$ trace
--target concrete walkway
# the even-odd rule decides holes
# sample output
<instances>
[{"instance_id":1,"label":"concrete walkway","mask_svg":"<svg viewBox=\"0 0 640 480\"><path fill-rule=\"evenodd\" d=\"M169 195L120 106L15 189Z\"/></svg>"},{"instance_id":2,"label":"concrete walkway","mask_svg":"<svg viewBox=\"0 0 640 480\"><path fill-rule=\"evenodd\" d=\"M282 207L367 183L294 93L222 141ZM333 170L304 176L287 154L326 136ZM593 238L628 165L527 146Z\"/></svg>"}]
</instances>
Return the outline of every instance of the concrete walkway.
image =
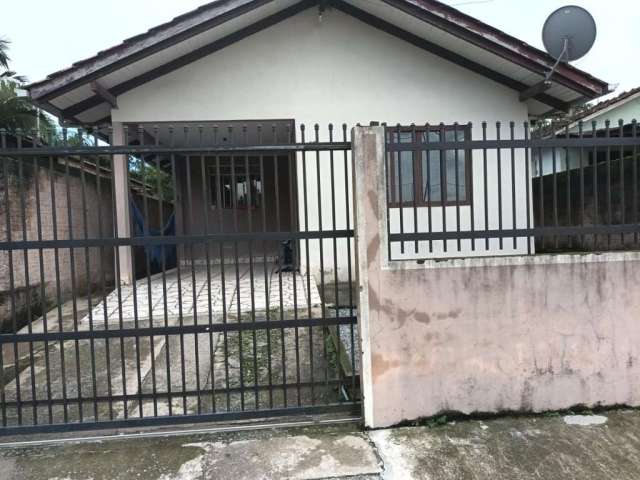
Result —
<instances>
[{"instance_id":1,"label":"concrete walkway","mask_svg":"<svg viewBox=\"0 0 640 480\"><path fill-rule=\"evenodd\" d=\"M508 417L484 421L471 420L432 426L411 427L362 432L353 424L283 429L268 429L221 433L192 433L185 435L114 439L89 442L23 446L5 446L0 449L0 479L107 480L127 479L158 480L232 479L236 480L297 479L429 479L439 480L490 479L520 480L529 479L607 479L628 480L640 478L640 412L633 410L616 410L599 415L579 416L562 416Z\"/></svg>"}]
</instances>

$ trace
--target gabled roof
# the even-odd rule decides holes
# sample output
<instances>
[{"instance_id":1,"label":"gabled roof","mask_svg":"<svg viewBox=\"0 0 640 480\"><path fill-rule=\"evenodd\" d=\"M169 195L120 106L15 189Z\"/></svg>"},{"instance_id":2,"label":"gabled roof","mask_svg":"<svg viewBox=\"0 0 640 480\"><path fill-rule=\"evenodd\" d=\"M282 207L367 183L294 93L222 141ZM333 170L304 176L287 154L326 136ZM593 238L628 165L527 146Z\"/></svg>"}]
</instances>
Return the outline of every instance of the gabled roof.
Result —
<instances>
[{"instance_id":1,"label":"gabled roof","mask_svg":"<svg viewBox=\"0 0 640 480\"><path fill-rule=\"evenodd\" d=\"M27 87L36 103L70 123L87 124L109 122L111 108L116 104L118 95L206 56L309 8L335 8L375 27L522 93L540 82L555 62L551 56L505 33L435 0L218 0L205 5L79 62ZM570 65L561 64L552 78L553 84L548 90L532 93L530 98L523 98L532 113L541 113L550 109L565 110L572 104L599 97L608 92L608 84Z\"/></svg>"}]
</instances>

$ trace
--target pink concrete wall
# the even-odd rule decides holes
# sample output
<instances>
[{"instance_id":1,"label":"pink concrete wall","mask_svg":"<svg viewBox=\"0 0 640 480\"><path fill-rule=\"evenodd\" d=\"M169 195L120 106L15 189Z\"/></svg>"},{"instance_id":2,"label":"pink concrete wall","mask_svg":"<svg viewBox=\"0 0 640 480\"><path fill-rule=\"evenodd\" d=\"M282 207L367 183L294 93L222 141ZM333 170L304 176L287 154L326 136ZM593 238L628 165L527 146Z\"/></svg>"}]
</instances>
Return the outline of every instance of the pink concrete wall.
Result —
<instances>
[{"instance_id":1,"label":"pink concrete wall","mask_svg":"<svg viewBox=\"0 0 640 480\"><path fill-rule=\"evenodd\" d=\"M636 252L582 255L567 255L428 261L422 265L412 262L389 262L387 258L382 128L368 127L354 130L354 161L360 294L360 322L365 423L370 427L381 427L449 411L463 412L540 411L566 408L579 404L591 405L640 404L640 271L640 254Z\"/></svg>"}]
</instances>

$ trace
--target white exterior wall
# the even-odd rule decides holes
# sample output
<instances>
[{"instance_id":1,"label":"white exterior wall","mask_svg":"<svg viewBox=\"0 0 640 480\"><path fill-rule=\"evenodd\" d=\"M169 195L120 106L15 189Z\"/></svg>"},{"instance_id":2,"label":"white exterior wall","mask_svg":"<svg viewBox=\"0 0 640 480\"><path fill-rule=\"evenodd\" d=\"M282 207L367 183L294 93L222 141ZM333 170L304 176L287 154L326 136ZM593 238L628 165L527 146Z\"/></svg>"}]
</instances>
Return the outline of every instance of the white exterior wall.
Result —
<instances>
[{"instance_id":1,"label":"white exterior wall","mask_svg":"<svg viewBox=\"0 0 640 480\"><path fill-rule=\"evenodd\" d=\"M527 106L519 101L517 92L426 52L337 11L326 11L320 23L316 9L309 9L281 23L178 70L124 94L118 98L119 109L112 112L112 119L118 122L295 119L296 125L307 124L307 138L311 136L313 123L321 124L321 140L327 140L326 125L331 122L338 127L344 122L350 128L359 122L365 124L373 120L392 124L474 122L473 138L480 139L480 123L501 121L507 133L509 120L521 125L527 118ZM348 201L345 197L344 156L340 153L335 155L336 229L344 228ZM315 154L306 154L309 230L318 229L318 210ZM321 154L321 198L323 229L332 228L329 170L328 154ZM483 228L484 222L481 185L483 185L481 152L474 152L473 178L476 228ZM511 226L510 175L508 156L505 152L502 171L504 229ZM524 239L514 251L510 241L505 241L505 250L497 251L497 241L492 240L489 250L477 242L476 255L512 254L527 251ZM324 245L325 271L330 271L333 264L332 241L328 239ZM497 226L496 195L489 195L490 229ZM518 224L526 225L524 197L516 199ZM462 256L470 253L470 242L465 241L461 252L454 252L449 248L448 256ZM463 207L461 214L461 229L469 226L469 207ZM516 178L525 181L523 159L518 156ZM487 179L491 193L496 190L498 174L490 173ZM310 247L312 264L318 266L319 255L317 244ZM339 265L345 267L346 247L338 244ZM489 172L495 172L495 154L489 158ZM447 222L448 229L455 228L455 208L452 221ZM434 226L439 222L434 210Z\"/></svg>"}]
</instances>

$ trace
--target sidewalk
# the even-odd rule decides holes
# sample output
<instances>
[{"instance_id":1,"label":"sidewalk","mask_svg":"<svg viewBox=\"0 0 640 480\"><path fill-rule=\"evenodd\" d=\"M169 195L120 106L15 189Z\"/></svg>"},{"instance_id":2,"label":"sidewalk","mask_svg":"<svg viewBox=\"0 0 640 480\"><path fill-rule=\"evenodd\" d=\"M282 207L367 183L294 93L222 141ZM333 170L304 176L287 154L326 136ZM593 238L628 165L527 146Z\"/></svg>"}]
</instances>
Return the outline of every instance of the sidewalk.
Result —
<instances>
[{"instance_id":1,"label":"sidewalk","mask_svg":"<svg viewBox=\"0 0 640 480\"><path fill-rule=\"evenodd\" d=\"M471 420L431 426L411 427L362 432L352 424L216 433L117 439L56 445L0 448L0 479L112 480L117 479L166 480L227 479L239 480L284 479L323 479L334 478L368 480L377 479L510 479L610 479L623 480L640 478L640 412L633 410L618 410L592 416L562 416L508 417L484 421Z\"/></svg>"}]
</instances>

